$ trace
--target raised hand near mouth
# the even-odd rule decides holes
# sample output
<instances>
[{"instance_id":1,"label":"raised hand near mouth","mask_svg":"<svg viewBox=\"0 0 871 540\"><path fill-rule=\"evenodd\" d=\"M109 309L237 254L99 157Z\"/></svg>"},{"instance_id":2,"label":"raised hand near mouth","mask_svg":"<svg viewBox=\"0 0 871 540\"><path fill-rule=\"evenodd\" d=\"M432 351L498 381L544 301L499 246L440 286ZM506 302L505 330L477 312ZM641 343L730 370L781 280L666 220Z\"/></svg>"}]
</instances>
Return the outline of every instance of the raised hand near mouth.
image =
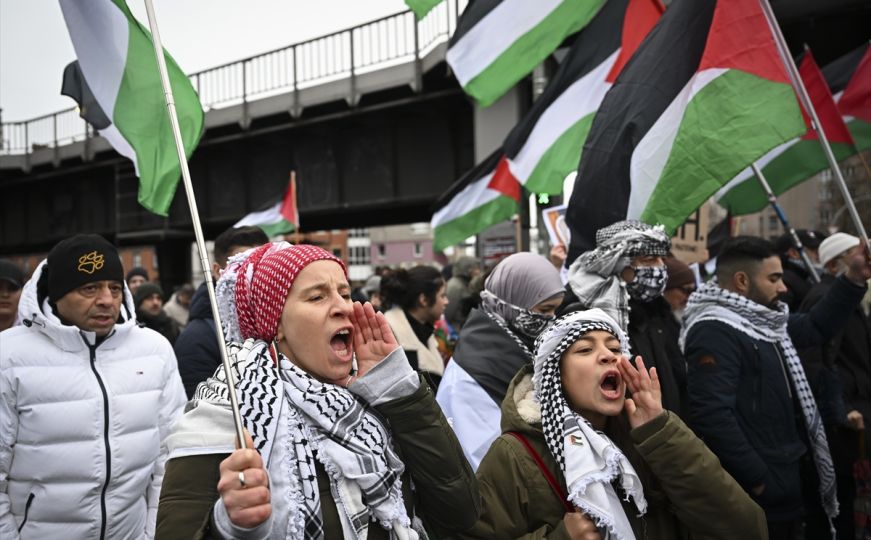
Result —
<instances>
[{"instance_id":1,"label":"raised hand near mouth","mask_svg":"<svg viewBox=\"0 0 871 540\"><path fill-rule=\"evenodd\" d=\"M357 361L357 372L355 376L349 378L345 386L351 383L356 378L361 377L397 348L399 345L392 331L383 314L375 311L372 305L368 301L364 304L354 301L351 321L354 329L353 334L354 353Z\"/></svg>"},{"instance_id":2,"label":"raised hand near mouth","mask_svg":"<svg viewBox=\"0 0 871 540\"><path fill-rule=\"evenodd\" d=\"M631 427L636 428L652 420L661 414L663 410L662 406L660 385L656 368L651 368L649 374L640 355L637 359L637 370L626 357L620 357L617 366L632 397L625 400L624 407Z\"/></svg>"}]
</instances>

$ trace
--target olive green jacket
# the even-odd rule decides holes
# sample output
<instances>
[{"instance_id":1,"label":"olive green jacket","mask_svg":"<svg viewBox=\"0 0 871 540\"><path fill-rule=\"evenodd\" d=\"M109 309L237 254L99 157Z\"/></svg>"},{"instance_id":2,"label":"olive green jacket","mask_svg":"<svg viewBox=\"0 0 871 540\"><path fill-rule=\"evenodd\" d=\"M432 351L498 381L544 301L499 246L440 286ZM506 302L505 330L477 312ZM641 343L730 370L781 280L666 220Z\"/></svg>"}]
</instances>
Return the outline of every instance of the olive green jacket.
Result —
<instances>
[{"instance_id":1,"label":"olive green jacket","mask_svg":"<svg viewBox=\"0 0 871 540\"><path fill-rule=\"evenodd\" d=\"M704 539L754 540L768 538L764 513L723 469L715 456L675 414L667 412L630 432L635 447L656 481L645 481L645 496L648 502L647 514L637 517L637 510L629 501L622 504L637 539L653 540ZM547 447L542 433L538 406L532 402L531 366L525 366L514 378L502 406L502 435L495 441L476 471L485 510L474 527L460 536L469 539L569 539L563 521L565 510L528 451L509 431L520 432L538 453L548 469L566 493L565 479ZM632 462L634 455L626 453ZM633 463L636 469L643 464Z\"/></svg>"},{"instance_id":2,"label":"olive green jacket","mask_svg":"<svg viewBox=\"0 0 871 540\"><path fill-rule=\"evenodd\" d=\"M389 423L395 447L406 468L402 481L403 492L409 516L417 516L422 520L428 531L438 537L470 527L479 516L481 507L476 480L456 438L436 402L429 386L421 379L419 388L412 394L374 407ZM219 463L229 455L225 453L196 455L171 459L167 462L158 511L156 539L204 539L219 538L212 521L213 507L218 498ZM325 471L318 461L318 483L326 538L342 538L342 532L338 513ZM369 526L369 539L389 539L389 532L377 525Z\"/></svg>"}]
</instances>

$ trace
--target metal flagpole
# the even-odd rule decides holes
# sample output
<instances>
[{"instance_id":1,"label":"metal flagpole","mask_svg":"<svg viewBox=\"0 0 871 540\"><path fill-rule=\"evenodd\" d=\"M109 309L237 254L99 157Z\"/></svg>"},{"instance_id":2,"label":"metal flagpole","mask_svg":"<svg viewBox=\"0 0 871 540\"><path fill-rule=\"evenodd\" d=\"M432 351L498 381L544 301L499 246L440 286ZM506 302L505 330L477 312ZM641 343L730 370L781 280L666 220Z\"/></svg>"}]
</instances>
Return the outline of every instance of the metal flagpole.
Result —
<instances>
[{"instance_id":1,"label":"metal flagpole","mask_svg":"<svg viewBox=\"0 0 871 540\"><path fill-rule=\"evenodd\" d=\"M246 448L242 421L235 389L237 384L228 358L220 315L218 311L214 286L210 272L211 266L209 262L188 166L181 137L173 95L170 84L158 28L151 0L144 0L164 94L179 160L183 182L188 202L203 274L211 305L212 313L217 329L216 335L218 340L222 363L227 381L229 398L234 418L236 434L241 448Z\"/></svg>"},{"instance_id":2,"label":"metal flagpole","mask_svg":"<svg viewBox=\"0 0 871 540\"><path fill-rule=\"evenodd\" d=\"M778 203L777 198L764 176L762 172L754 162L751 167L767 196L768 200L784 227L791 236L794 246L798 249L799 253L815 283L820 283L820 278L809 257L806 252L802 243L796 231L790 224L784 212Z\"/></svg>"},{"instance_id":3,"label":"metal flagpole","mask_svg":"<svg viewBox=\"0 0 871 540\"><path fill-rule=\"evenodd\" d=\"M768 0L759 0L761 7L770 27L772 34L788 73L793 87L800 100L811 119L812 128L817 132L821 144L856 228L869 253L871 253L871 243L854 204L846 184L813 105L808 95L793 59L789 52L788 48L776 20L772 9Z\"/></svg>"}]
</instances>

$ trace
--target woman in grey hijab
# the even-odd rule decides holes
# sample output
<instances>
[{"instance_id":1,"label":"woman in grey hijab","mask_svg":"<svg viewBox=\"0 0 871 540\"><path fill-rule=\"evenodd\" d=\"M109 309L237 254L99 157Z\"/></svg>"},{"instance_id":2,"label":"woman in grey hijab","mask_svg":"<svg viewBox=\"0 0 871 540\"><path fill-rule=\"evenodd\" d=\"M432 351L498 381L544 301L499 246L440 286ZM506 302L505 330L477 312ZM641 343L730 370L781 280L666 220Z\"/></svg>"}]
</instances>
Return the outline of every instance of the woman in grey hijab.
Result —
<instances>
[{"instance_id":1,"label":"woman in grey hijab","mask_svg":"<svg viewBox=\"0 0 871 540\"><path fill-rule=\"evenodd\" d=\"M487 278L481 295L482 301L481 308L472 310L460 334L458 343L443 376L436 399L449 419L471 465L475 468L500 432L501 404L511 380L521 367L532 362L534 340L553 318L555 310L561 303L565 291L558 272L546 258L532 253L525 252L514 254L501 261Z\"/></svg>"}]
</instances>

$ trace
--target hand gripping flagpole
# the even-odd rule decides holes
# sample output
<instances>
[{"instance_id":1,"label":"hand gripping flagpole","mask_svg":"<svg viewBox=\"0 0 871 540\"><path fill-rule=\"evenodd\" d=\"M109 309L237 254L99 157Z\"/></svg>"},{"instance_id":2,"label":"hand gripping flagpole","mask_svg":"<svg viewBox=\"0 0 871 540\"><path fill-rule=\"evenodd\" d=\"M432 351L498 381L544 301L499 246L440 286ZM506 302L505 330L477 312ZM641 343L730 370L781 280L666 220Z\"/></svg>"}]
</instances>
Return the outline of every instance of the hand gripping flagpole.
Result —
<instances>
[{"instance_id":1,"label":"hand gripping flagpole","mask_svg":"<svg viewBox=\"0 0 871 540\"><path fill-rule=\"evenodd\" d=\"M162 85L180 165L183 182L189 206L204 279L210 300L213 318L217 329L216 333L223 367L227 381L229 398L233 414L236 433L240 448L246 448L241 415L239 408L234 374L227 353L221 320L217 307L217 301L204 239L186 157L181 136L173 95L164 58L163 49L151 0L144 0Z\"/></svg>"},{"instance_id":2,"label":"hand gripping flagpole","mask_svg":"<svg viewBox=\"0 0 871 540\"><path fill-rule=\"evenodd\" d=\"M820 278L809 257L796 231L790 224L776 197L761 170L754 161L751 167L767 196L768 200L784 227L790 235L794 245L797 249L815 283L820 283Z\"/></svg>"},{"instance_id":3,"label":"hand gripping flagpole","mask_svg":"<svg viewBox=\"0 0 871 540\"><path fill-rule=\"evenodd\" d=\"M768 0L759 0L777 46L782 60L785 65L794 89L811 120L812 126L818 135L822 147L843 197L847 208L867 251L871 254L871 243L866 232L827 138L792 57L789 52L787 45L778 25Z\"/></svg>"}]
</instances>

